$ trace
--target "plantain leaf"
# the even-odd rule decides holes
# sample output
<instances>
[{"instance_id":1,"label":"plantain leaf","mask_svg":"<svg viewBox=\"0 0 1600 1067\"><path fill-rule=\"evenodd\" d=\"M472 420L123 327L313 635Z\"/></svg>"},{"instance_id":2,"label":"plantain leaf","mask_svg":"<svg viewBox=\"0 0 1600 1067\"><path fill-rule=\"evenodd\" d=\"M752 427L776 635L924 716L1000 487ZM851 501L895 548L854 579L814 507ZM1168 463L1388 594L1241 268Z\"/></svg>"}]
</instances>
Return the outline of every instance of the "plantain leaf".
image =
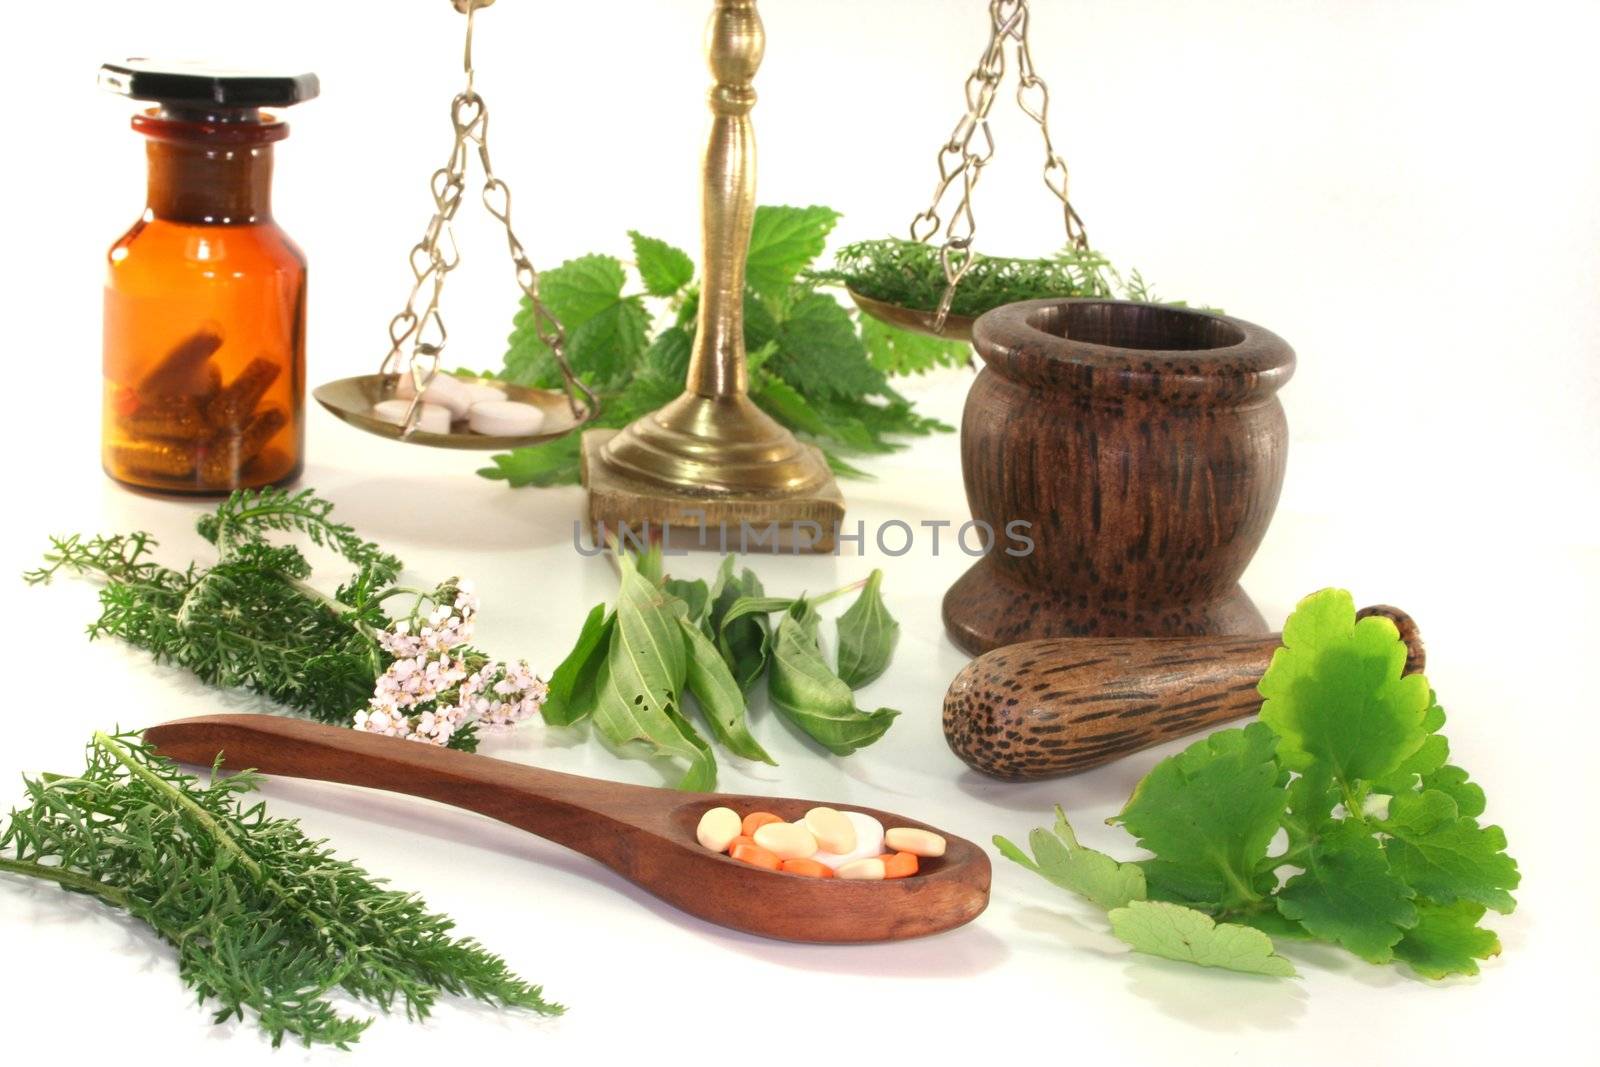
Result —
<instances>
[{"instance_id":1,"label":"plantain leaf","mask_svg":"<svg viewBox=\"0 0 1600 1067\"><path fill-rule=\"evenodd\" d=\"M888 612L881 596L882 570L874 570L855 602L837 620L839 643L837 658L839 677L853 689L859 688L878 678L889 665L899 634L899 625Z\"/></svg>"},{"instance_id":2,"label":"plantain leaf","mask_svg":"<svg viewBox=\"0 0 1600 1067\"><path fill-rule=\"evenodd\" d=\"M780 621L772 643L772 660L769 676L769 693L776 707L795 725L837 755L848 755L858 748L876 741L886 732L899 712L885 707L866 713L855 706L851 689L827 665L817 641L815 615L806 599L796 600Z\"/></svg>"},{"instance_id":3,"label":"plantain leaf","mask_svg":"<svg viewBox=\"0 0 1600 1067\"><path fill-rule=\"evenodd\" d=\"M609 616L603 603L593 609L585 620L575 647L553 672L548 683L548 692L542 711L545 723L556 726L569 726L581 721L593 712L597 696L596 680L600 665L606 657L615 620L614 614Z\"/></svg>"},{"instance_id":4,"label":"plantain leaf","mask_svg":"<svg viewBox=\"0 0 1600 1067\"><path fill-rule=\"evenodd\" d=\"M687 680L688 689L695 697L713 734L721 744L739 756L777 766L776 762L750 734L746 717L747 707L743 692L717 649L698 627L688 619L680 619L679 624L685 634L688 657Z\"/></svg>"},{"instance_id":5,"label":"plantain leaf","mask_svg":"<svg viewBox=\"0 0 1600 1067\"><path fill-rule=\"evenodd\" d=\"M607 740L620 747L640 742L652 756L666 756L687 761L690 768L678 788L706 791L715 787L716 767L708 745L680 713L681 695L688 671L685 639L679 623L683 604L645 576L627 553L616 554L622 576L614 629L603 669L597 675L598 702L593 714L596 726Z\"/></svg>"}]
</instances>

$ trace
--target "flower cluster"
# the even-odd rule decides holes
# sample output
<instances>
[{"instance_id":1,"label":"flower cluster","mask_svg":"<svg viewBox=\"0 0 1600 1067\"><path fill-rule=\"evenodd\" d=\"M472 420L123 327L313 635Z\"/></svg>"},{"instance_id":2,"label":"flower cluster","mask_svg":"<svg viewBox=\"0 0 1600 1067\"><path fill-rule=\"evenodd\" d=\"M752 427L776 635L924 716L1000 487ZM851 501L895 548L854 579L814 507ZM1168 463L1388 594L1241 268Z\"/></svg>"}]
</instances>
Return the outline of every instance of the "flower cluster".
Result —
<instances>
[{"instance_id":1,"label":"flower cluster","mask_svg":"<svg viewBox=\"0 0 1600 1067\"><path fill-rule=\"evenodd\" d=\"M538 714L548 692L545 682L534 674L524 660L513 663L494 662L469 647L479 602L469 583L451 581L427 598L434 605L429 612L400 620L378 635L378 645L394 659L377 682L368 708L355 714L354 727L358 730L446 746L465 729L502 730Z\"/></svg>"}]
</instances>

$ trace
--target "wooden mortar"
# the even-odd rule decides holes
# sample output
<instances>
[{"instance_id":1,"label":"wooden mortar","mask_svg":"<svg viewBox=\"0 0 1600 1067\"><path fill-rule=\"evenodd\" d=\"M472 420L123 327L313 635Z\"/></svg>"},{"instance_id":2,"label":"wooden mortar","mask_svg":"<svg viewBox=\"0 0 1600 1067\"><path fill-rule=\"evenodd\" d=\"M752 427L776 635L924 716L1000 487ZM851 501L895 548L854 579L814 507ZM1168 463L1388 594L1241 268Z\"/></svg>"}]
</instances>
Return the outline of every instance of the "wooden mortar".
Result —
<instances>
[{"instance_id":1,"label":"wooden mortar","mask_svg":"<svg viewBox=\"0 0 1600 1067\"><path fill-rule=\"evenodd\" d=\"M971 514L994 531L994 547L947 591L942 614L953 641L974 655L1017 642L1063 636L1260 635L1269 628L1238 582L1266 530L1280 493L1286 462L1287 426L1276 392L1294 372L1294 353L1279 336L1243 320L1176 307L1094 299L1044 299L1011 304L986 313L974 326L974 347L987 364L969 391L961 431L963 473ZM1006 534L1025 521L1033 549Z\"/></svg>"}]
</instances>

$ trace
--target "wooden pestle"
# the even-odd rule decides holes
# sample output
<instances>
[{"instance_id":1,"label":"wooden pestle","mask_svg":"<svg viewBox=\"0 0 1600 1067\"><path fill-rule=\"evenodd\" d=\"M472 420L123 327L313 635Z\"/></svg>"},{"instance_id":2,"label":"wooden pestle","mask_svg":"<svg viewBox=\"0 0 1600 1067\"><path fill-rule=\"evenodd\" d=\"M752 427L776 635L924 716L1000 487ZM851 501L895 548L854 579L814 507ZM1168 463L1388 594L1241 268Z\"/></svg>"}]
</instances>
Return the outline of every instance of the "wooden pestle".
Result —
<instances>
[{"instance_id":1,"label":"wooden pestle","mask_svg":"<svg viewBox=\"0 0 1600 1067\"><path fill-rule=\"evenodd\" d=\"M1084 770L1150 746L1259 711L1262 701L1256 688L1282 638L1278 633L1263 637L1095 638L1053 638L1005 646L976 658L956 676L947 693L943 713L944 732L951 749L974 770L1007 781L1025 781ZM1403 611L1382 605L1362 609L1357 616L1381 615L1394 621L1407 647L1406 675L1423 670L1426 659L1416 624Z\"/></svg>"}]
</instances>

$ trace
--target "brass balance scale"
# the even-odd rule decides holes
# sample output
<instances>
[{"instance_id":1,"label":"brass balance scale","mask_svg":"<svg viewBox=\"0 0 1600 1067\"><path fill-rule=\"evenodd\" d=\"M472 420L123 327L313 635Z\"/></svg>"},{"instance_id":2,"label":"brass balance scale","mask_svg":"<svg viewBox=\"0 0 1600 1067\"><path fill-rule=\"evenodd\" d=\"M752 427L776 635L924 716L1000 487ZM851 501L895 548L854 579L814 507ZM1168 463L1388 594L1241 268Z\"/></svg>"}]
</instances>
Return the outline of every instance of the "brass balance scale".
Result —
<instances>
[{"instance_id":1,"label":"brass balance scale","mask_svg":"<svg viewBox=\"0 0 1600 1067\"><path fill-rule=\"evenodd\" d=\"M582 436L583 472L591 527L597 531L695 529L704 545L710 529L777 527L782 546L829 552L844 515L844 501L821 450L800 440L750 400L743 330L745 264L755 205L754 78L764 55L765 36L755 0L715 0L706 35L706 51L714 82L709 96L712 124L702 163L702 291L685 390L677 399L621 430L591 429ZM487 106L473 85L472 36L476 13L494 0L450 0L466 16L465 89L452 100L453 142L448 162L431 176L435 212L409 259L415 280L404 308L389 324L390 347L378 373L326 383L313 394L328 411L362 430L407 443L457 449L502 450L539 444L578 430L599 413L600 401L569 367L561 324L539 297L539 275L511 226L511 192L489 163ZM495 380L508 399L534 405L545 414L538 433L514 436L420 430L422 395L438 373L447 335L439 309L445 278L460 263L450 227L463 199L468 159L474 146L484 172L483 205L503 226L519 286L527 298L539 337L550 350L565 382L562 390L533 389ZM899 307L851 293L863 312L902 328L968 341L973 320L950 313L952 297L975 257L972 191L995 151L988 116L1006 71L1008 46L1017 57L1017 104L1043 131L1046 153L1044 181L1062 205L1069 243L1087 247L1081 221L1067 198L1067 166L1052 144L1047 126L1049 96L1028 52L1028 0L990 0L991 39L965 86L967 110L938 156L939 177L931 205L912 220L911 239L926 243L941 232L940 205L953 188L960 197L943 230L940 258L946 285L935 311ZM374 405L396 396L402 374L411 377L412 403L403 424L377 418Z\"/></svg>"}]
</instances>

